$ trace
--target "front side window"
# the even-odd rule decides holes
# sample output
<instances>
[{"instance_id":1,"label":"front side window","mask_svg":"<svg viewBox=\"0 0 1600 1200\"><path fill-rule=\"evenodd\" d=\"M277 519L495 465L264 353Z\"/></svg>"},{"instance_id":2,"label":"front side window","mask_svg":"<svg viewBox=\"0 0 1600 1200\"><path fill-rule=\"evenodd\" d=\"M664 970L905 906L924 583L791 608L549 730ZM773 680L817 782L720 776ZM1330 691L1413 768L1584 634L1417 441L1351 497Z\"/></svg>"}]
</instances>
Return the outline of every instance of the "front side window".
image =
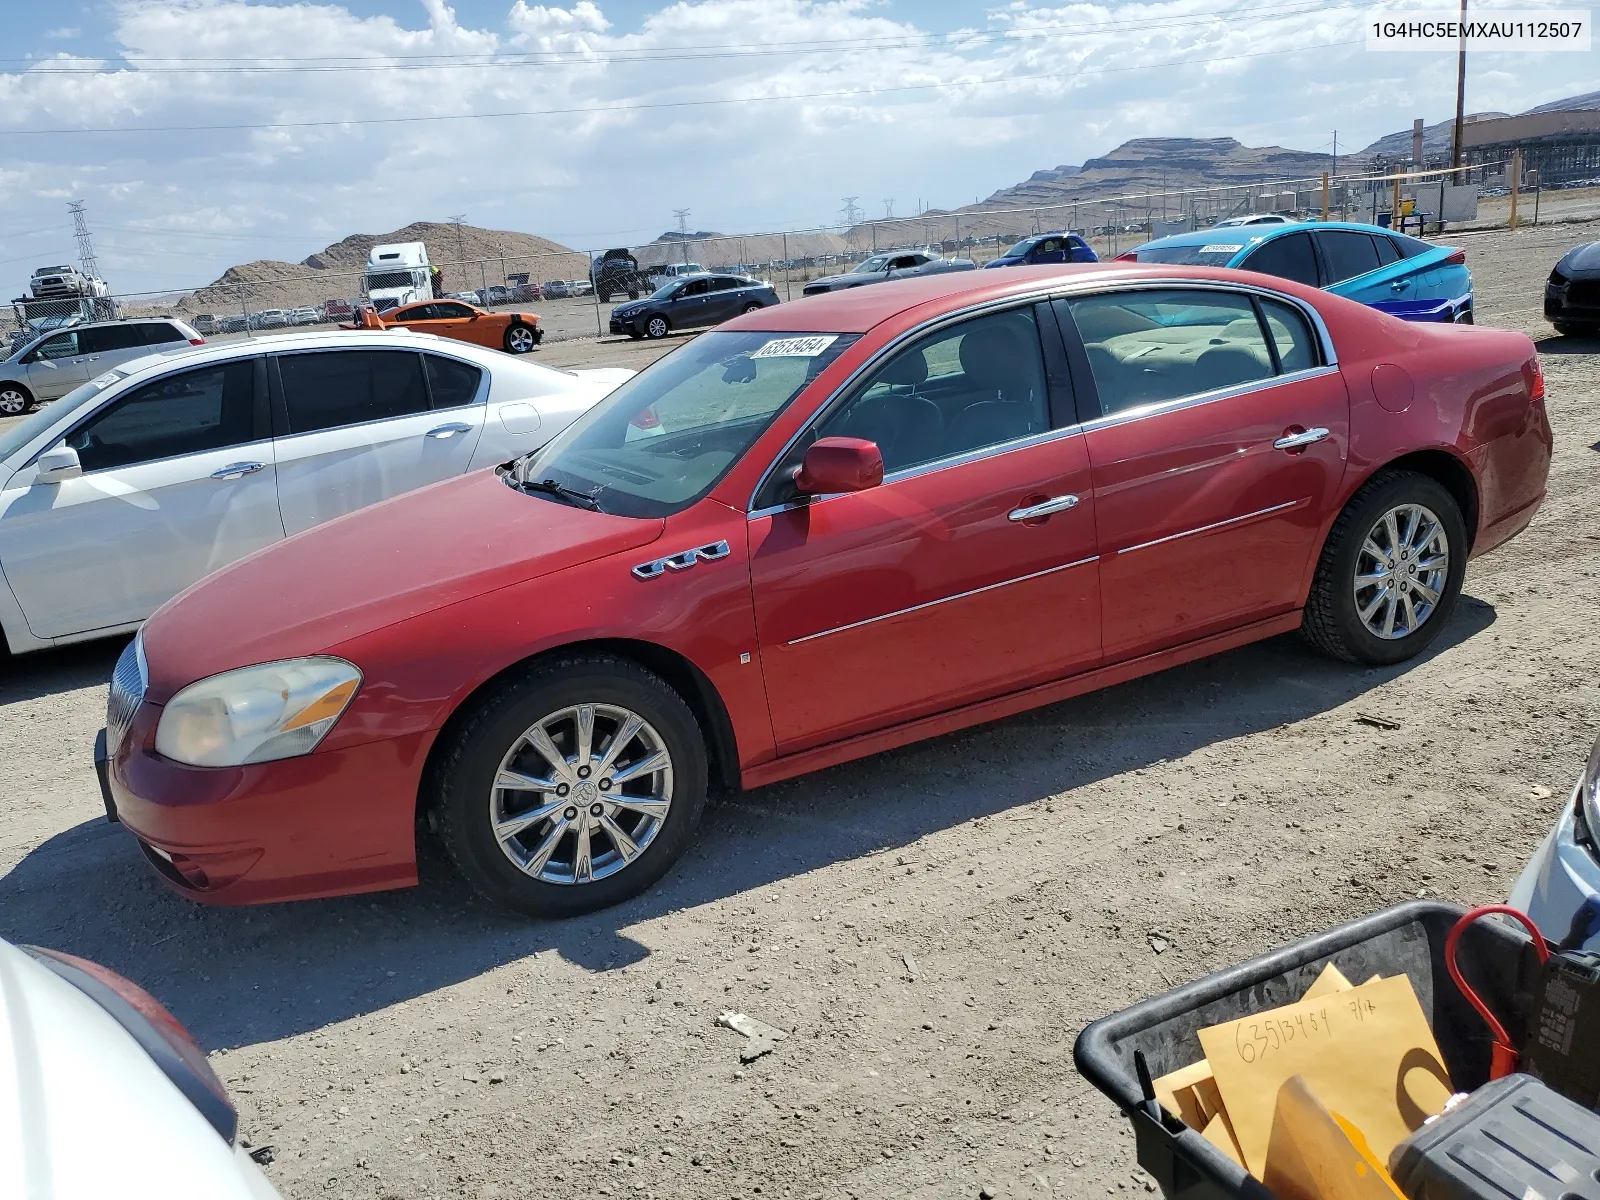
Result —
<instances>
[{"instance_id":1,"label":"front side window","mask_svg":"<svg viewBox=\"0 0 1600 1200\"><path fill-rule=\"evenodd\" d=\"M703 279L697 279L689 282L685 285L681 293L681 297L688 298L706 294L708 290L708 281Z\"/></svg>"},{"instance_id":2,"label":"front side window","mask_svg":"<svg viewBox=\"0 0 1600 1200\"><path fill-rule=\"evenodd\" d=\"M84 472L100 471L225 448L253 441L253 360L246 359L169 375L133 389L69 434L64 443L77 451Z\"/></svg>"},{"instance_id":3,"label":"front side window","mask_svg":"<svg viewBox=\"0 0 1600 1200\"><path fill-rule=\"evenodd\" d=\"M295 434L402 417L427 411L430 407L418 352L393 350L332 350L278 356L277 361L290 434Z\"/></svg>"},{"instance_id":4,"label":"front side window","mask_svg":"<svg viewBox=\"0 0 1600 1200\"><path fill-rule=\"evenodd\" d=\"M533 483L549 480L590 497L605 512L634 517L662 517L682 509L707 494L801 391L859 337L855 334L740 332L719 330L701 335L622 384L542 450L519 464L515 474L518 481Z\"/></svg>"},{"instance_id":5,"label":"front side window","mask_svg":"<svg viewBox=\"0 0 1600 1200\"><path fill-rule=\"evenodd\" d=\"M436 319L439 314L437 305L431 304L420 304L398 309L393 313L389 319L394 322L410 322Z\"/></svg>"},{"instance_id":6,"label":"front side window","mask_svg":"<svg viewBox=\"0 0 1600 1200\"><path fill-rule=\"evenodd\" d=\"M473 309L461 303L447 302L433 306L439 319L468 319L474 315Z\"/></svg>"},{"instance_id":7,"label":"front side window","mask_svg":"<svg viewBox=\"0 0 1600 1200\"><path fill-rule=\"evenodd\" d=\"M1249 295L1186 289L1160 290L1154 289L1091 296L1062 301L1079 329L1099 397L1102 416L1273 377L1272 356Z\"/></svg>"},{"instance_id":8,"label":"front side window","mask_svg":"<svg viewBox=\"0 0 1600 1200\"><path fill-rule=\"evenodd\" d=\"M1327 285L1332 285L1377 269L1380 264L1372 236L1365 233L1345 230L1330 230L1318 233L1329 274Z\"/></svg>"},{"instance_id":9,"label":"front side window","mask_svg":"<svg viewBox=\"0 0 1600 1200\"><path fill-rule=\"evenodd\" d=\"M80 352L77 330L55 335L40 343L30 355L30 360L47 359L60 359L78 356Z\"/></svg>"},{"instance_id":10,"label":"front side window","mask_svg":"<svg viewBox=\"0 0 1600 1200\"><path fill-rule=\"evenodd\" d=\"M1295 233L1270 240L1249 254L1240 265L1240 269L1254 271L1292 280L1313 287L1318 287L1318 276L1315 252L1309 233Z\"/></svg>"},{"instance_id":11,"label":"front side window","mask_svg":"<svg viewBox=\"0 0 1600 1200\"><path fill-rule=\"evenodd\" d=\"M882 455L887 474L1045 432L1050 428L1048 389L1039 334L1031 308L972 318L926 336L883 361L855 390L818 422L792 453L795 465L813 440L828 436L853 437L875 442Z\"/></svg>"}]
</instances>

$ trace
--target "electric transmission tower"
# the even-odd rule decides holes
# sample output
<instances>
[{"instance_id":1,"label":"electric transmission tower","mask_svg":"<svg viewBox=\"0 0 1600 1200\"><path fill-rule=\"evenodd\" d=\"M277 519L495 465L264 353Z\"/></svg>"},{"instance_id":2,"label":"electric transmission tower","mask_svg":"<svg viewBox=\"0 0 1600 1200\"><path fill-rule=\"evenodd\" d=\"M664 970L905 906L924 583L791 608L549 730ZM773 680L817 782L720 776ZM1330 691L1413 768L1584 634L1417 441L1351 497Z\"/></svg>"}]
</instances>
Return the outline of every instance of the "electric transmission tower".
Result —
<instances>
[{"instance_id":1,"label":"electric transmission tower","mask_svg":"<svg viewBox=\"0 0 1600 1200\"><path fill-rule=\"evenodd\" d=\"M691 210L687 208L683 209L673 210L677 223L677 232L686 237L688 233L688 218Z\"/></svg>"},{"instance_id":2,"label":"electric transmission tower","mask_svg":"<svg viewBox=\"0 0 1600 1200\"><path fill-rule=\"evenodd\" d=\"M894 198L889 198L882 201L885 208L885 220L893 220L894 216L893 210L895 201Z\"/></svg>"},{"instance_id":3,"label":"electric transmission tower","mask_svg":"<svg viewBox=\"0 0 1600 1200\"><path fill-rule=\"evenodd\" d=\"M860 222L864 214L862 210L855 203L857 196L843 198L842 220L846 227L852 227Z\"/></svg>"},{"instance_id":4,"label":"electric transmission tower","mask_svg":"<svg viewBox=\"0 0 1600 1200\"><path fill-rule=\"evenodd\" d=\"M87 224L84 200L70 201L68 207L73 218L75 236L78 252L80 270L86 279L99 279L100 275L90 233Z\"/></svg>"}]
</instances>

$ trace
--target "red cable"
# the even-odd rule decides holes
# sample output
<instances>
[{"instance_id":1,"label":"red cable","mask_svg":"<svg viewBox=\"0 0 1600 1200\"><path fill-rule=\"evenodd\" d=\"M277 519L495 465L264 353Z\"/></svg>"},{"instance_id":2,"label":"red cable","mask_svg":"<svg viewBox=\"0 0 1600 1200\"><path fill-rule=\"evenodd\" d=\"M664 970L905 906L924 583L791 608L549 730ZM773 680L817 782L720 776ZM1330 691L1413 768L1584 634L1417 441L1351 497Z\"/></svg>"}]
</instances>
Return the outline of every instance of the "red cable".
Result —
<instances>
[{"instance_id":1,"label":"red cable","mask_svg":"<svg viewBox=\"0 0 1600 1200\"><path fill-rule=\"evenodd\" d=\"M1530 933L1541 964L1549 959L1549 947L1542 934L1527 915L1507 905L1487 905L1471 909L1462 916L1450 931L1445 944L1444 957L1448 972L1459 990L1489 1026L1494 1042L1491 1057L1490 1079L1497 1079L1514 1072L1519 1057L1503 1025L1462 976L1457 960L1460 939L1467 927L1483 916L1497 914L1510 916L1521 922Z\"/></svg>"}]
</instances>

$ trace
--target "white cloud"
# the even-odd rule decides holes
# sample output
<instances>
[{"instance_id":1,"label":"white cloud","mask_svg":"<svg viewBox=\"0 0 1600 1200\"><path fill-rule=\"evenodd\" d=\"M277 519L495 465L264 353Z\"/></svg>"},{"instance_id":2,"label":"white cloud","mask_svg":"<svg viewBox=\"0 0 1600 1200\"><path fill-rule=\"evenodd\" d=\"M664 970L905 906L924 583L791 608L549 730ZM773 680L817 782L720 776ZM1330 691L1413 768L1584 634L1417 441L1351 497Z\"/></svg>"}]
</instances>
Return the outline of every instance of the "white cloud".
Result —
<instances>
[{"instance_id":1,"label":"white cloud","mask_svg":"<svg viewBox=\"0 0 1600 1200\"><path fill-rule=\"evenodd\" d=\"M968 203L1039 169L1103 153L1131 136L1225 136L1314 150L1332 138L1353 149L1420 116L1441 120L1453 106L1454 56L1367 55L1359 41L1359 9L1306 10L1282 0L1216 18L1221 0L1130 0L1124 3L1015 2L971 11L966 34L936 37L868 0L676 0L624 29L600 0L555 4L508 3L496 27L467 27L444 0L361 18L333 1L111 0L109 38L125 65L56 51L0 78L0 130L282 124L274 129L12 137L0 190L13 228L65 222L57 196L86 196L92 219L111 227L188 230L192 237L107 235L101 257L115 287L165 288L205 281L229 262L264 256L299 258L340 237L464 211L473 223L535 232L584 246L647 238L668 227L672 208L690 207L694 226L732 231L792 228L831 220L848 194L876 213L891 195L903 213L919 198L942 207ZM1588 87L1580 55L1498 56L1473 68L1468 107L1515 110ZM339 52L400 68L292 72L172 69L171 57L258 62ZM341 120L552 111L555 115L357 126ZM534 65L456 66L437 56L530 55ZM0 261L26 251L0 241Z\"/></svg>"}]
</instances>

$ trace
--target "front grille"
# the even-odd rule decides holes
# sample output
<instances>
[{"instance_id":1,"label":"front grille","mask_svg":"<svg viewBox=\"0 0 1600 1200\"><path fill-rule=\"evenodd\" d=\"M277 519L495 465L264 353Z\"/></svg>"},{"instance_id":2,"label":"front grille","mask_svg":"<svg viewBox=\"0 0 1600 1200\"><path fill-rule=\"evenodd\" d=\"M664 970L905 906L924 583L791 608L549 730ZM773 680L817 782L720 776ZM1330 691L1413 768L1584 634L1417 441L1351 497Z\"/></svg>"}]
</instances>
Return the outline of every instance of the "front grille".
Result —
<instances>
[{"instance_id":1,"label":"front grille","mask_svg":"<svg viewBox=\"0 0 1600 1200\"><path fill-rule=\"evenodd\" d=\"M1571 283L1568 288L1567 301L1569 305L1580 307L1600 307L1600 280L1579 280Z\"/></svg>"},{"instance_id":2,"label":"front grille","mask_svg":"<svg viewBox=\"0 0 1600 1200\"><path fill-rule=\"evenodd\" d=\"M145 693L148 681L141 640L136 637L121 654L115 666L109 689L106 722L107 754L114 755L132 722Z\"/></svg>"}]
</instances>

